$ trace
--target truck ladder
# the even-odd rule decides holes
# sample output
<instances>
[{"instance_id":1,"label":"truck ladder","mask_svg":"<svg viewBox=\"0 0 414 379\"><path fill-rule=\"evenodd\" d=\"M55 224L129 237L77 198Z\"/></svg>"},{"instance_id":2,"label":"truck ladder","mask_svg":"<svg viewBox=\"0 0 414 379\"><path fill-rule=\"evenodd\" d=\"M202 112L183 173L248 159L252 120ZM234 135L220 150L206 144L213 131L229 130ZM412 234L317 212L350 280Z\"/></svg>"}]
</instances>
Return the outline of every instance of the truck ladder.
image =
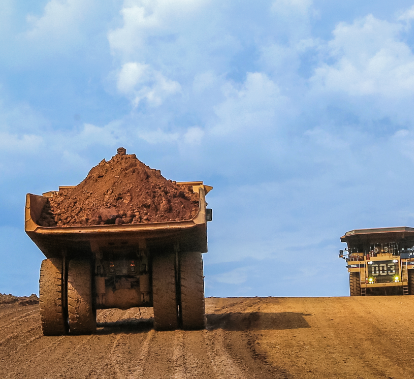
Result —
<instances>
[{"instance_id":1,"label":"truck ladder","mask_svg":"<svg viewBox=\"0 0 414 379\"><path fill-rule=\"evenodd\" d=\"M361 288L361 296L366 296L366 288Z\"/></svg>"},{"instance_id":2,"label":"truck ladder","mask_svg":"<svg viewBox=\"0 0 414 379\"><path fill-rule=\"evenodd\" d=\"M403 289L403 295L409 295L409 291L408 286L404 286L402 287Z\"/></svg>"}]
</instances>

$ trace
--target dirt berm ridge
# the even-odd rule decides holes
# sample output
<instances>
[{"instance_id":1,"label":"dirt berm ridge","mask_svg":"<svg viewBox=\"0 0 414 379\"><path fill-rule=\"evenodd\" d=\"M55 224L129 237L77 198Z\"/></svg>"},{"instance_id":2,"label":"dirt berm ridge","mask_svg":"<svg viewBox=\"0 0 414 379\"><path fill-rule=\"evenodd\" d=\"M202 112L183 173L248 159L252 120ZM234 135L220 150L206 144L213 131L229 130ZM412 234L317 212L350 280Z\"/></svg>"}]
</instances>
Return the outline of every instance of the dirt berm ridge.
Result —
<instances>
[{"instance_id":1,"label":"dirt berm ridge","mask_svg":"<svg viewBox=\"0 0 414 379\"><path fill-rule=\"evenodd\" d=\"M414 307L413 296L313 298L206 298L207 329L199 331L177 331L154 332L151 308L133 308L125 311L112 309L98 311L98 328L94 335L46 337L42 335L38 304L25 305L18 300L13 302L7 294L0 306L0 378L196 378L201 379L226 378L319 378L384 378L405 379L413 377L414 361L412 318Z\"/></svg>"}]
</instances>

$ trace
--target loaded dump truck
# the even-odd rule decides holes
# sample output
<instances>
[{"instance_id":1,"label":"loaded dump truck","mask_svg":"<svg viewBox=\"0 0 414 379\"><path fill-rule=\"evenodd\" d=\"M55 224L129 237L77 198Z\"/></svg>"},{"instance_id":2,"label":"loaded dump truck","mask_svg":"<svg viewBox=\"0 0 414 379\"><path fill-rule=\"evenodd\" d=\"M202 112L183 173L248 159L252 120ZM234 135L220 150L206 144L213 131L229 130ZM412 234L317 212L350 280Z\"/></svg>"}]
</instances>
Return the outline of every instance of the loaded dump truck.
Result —
<instances>
[{"instance_id":1,"label":"loaded dump truck","mask_svg":"<svg viewBox=\"0 0 414 379\"><path fill-rule=\"evenodd\" d=\"M135 155L127 155L125 149L120 148L117 155L108 162L104 160L90 172L87 178L77 186L67 186L40 195L26 194L25 231L46 257L41 264L39 284L41 321L44 335L85 334L93 333L96 328L96 310L110 308L153 307L155 330L192 329L201 329L205 327L204 286L202 253L207 252L207 221L211 221L211 210L206 208L205 196L213 188L200 181L176 183L163 178L158 170L151 169L136 159ZM193 204L194 208L185 217L178 213Z\"/></svg>"},{"instance_id":2,"label":"loaded dump truck","mask_svg":"<svg viewBox=\"0 0 414 379\"><path fill-rule=\"evenodd\" d=\"M346 260L349 276L350 296L363 296L369 294L374 294L386 295L393 294L414 295L414 228L406 227L392 227L390 228L362 229L349 231L341 237L341 242L345 242L348 247L344 250L340 250L339 257Z\"/></svg>"}]
</instances>

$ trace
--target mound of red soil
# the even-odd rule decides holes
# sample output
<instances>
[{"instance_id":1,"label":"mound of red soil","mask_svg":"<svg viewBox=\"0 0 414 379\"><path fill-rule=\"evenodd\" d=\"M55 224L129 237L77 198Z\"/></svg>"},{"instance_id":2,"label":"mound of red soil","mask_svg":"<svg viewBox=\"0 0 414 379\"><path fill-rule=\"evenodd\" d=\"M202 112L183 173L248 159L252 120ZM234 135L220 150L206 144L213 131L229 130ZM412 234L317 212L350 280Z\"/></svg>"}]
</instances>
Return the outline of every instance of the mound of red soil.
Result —
<instances>
[{"instance_id":1,"label":"mound of red soil","mask_svg":"<svg viewBox=\"0 0 414 379\"><path fill-rule=\"evenodd\" d=\"M53 227L111 224L131 224L190 220L197 214L199 207L199 196L192 191L191 187L184 187L164 178L159 171L150 168L136 158L135 154L127 155L124 148L120 148L117 155L108 161L103 160L96 166L92 168L87 176L81 183L74 187L62 188L48 200L38 221L38 225Z\"/></svg>"}]
</instances>

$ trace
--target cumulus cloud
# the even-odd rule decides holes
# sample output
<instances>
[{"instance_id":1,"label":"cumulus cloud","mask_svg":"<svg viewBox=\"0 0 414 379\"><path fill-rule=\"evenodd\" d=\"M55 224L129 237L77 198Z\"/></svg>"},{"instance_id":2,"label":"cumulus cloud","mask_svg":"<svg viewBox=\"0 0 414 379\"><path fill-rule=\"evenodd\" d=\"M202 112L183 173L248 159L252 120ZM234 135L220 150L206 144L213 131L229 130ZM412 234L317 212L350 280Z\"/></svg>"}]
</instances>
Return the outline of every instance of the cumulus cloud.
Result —
<instances>
[{"instance_id":1,"label":"cumulus cloud","mask_svg":"<svg viewBox=\"0 0 414 379\"><path fill-rule=\"evenodd\" d=\"M209 2L208 0L197 1L187 0L179 0L175 1L163 0L147 1L149 0L125 0L121 12L123 23L123 27L109 31L108 38L113 54L119 53L127 60L134 56L137 50L143 47L149 37L150 38L159 35L176 33L181 27L180 23L184 20L188 20L193 14L202 9L205 4Z\"/></svg>"},{"instance_id":2,"label":"cumulus cloud","mask_svg":"<svg viewBox=\"0 0 414 379\"><path fill-rule=\"evenodd\" d=\"M331 96L331 100L323 100L328 104L332 100L338 102L345 101L344 106L363 117L368 115L372 119L387 117L397 117L402 124L414 119L408 110L409 105L414 98L414 55L411 49L401 38L403 27L401 23L379 20L369 14L366 18L357 20L352 24L340 23L334 30L334 38L326 44L327 59L315 69L314 74L310 80L312 96L316 98L322 96ZM365 98L370 104L370 109L359 109L361 98Z\"/></svg>"},{"instance_id":3,"label":"cumulus cloud","mask_svg":"<svg viewBox=\"0 0 414 379\"><path fill-rule=\"evenodd\" d=\"M220 120L211 131L216 134L224 135L238 131L243 131L243 129L251 127L260 127L272 120L274 115L274 107L277 108L277 99L280 95L279 89L275 83L262 73L248 73L244 84L238 88L229 83L223 87L226 99L220 104L215 107L215 111Z\"/></svg>"},{"instance_id":4,"label":"cumulus cloud","mask_svg":"<svg viewBox=\"0 0 414 379\"><path fill-rule=\"evenodd\" d=\"M179 92L181 88L178 82L168 79L161 73L153 69L148 65L135 62L130 62L123 64L118 74L117 83L117 88L120 93L128 96L131 100L134 107L138 106L142 100L146 99L149 105L153 106L157 106L161 105L164 99L169 96Z\"/></svg>"},{"instance_id":5,"label":"cumulus cloud","mask_svg":"<svg viewBox=\"0 0 414 379\"><path fill-rule=\"evenodd\" d=\"M414 6L412 6L412 7L408 9L401 13L401 14L398 19L402 21L404 21L409 22L414 19Z\"/></svg>"},{"instance_id":6,"label":"cumulus cloud","mask_svg":"<svg viewBox=\"0 0 414 379\"><path fill-rule=\"evenodd\" d=\"M31 12L26 15L26 22L22 29L16 36L15 44L20 44L19 53L32 64L40 59L49 64L51 55L54 63L59 55L67 57L67 61L79 60L86 57L90 62L84 59L82 63L84 68L95 60L102 61L111 55L107 47L106 35L102 32L101 28L112 20L117 1L110 2L104 5L99 1L95 0L48 0L43 8L39 8L44 4L37 4L31 7ZM60 67L64 66L66 62L60 62ZM22 66L25 62L19 62Z\"/></svg>"},{"instance_id":7,"label":"cumulus cloud","mask_svg":"<svg viewBox=\"0 0 414 379\"><path fill-rule=\"evenodd\" d=\"M95 5L95 0L51 0L45 5L44 12L41 16L27 15L27 21L31 27L26 34L27 38L34 40L40 39L44 40L57 39L61 42L66 42L71 39L75 39L75 37L79 31L79 27L88 15L88 14Z\"/></svg>"}]
</instances>

